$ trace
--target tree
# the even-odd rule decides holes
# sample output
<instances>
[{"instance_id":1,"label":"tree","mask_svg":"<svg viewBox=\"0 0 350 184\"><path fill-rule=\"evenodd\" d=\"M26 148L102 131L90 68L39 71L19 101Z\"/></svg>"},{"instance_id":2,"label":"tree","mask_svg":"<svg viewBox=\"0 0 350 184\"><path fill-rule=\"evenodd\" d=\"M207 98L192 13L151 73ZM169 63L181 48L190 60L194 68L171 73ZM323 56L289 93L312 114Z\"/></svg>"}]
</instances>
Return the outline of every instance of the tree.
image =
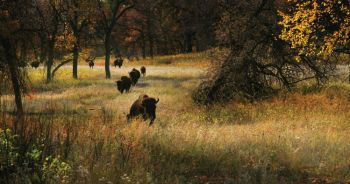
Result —
<instances>
[{"instance_id":1,"label":"tree","mask_svg":"<svg viewBox=\"0 0 350 184\"><path fill-rule=\"evenodd\" d=\"M21 50L20 55L25 59L24 53L27 53L27 47L23 48L23 40L31 40L33 35L34 30L32 30L30 25L33 24L32 20L27 17L33 16L30 6L32 2L25 0L17 0L16 2L9 0L5 0L0 2L0 70L1 82L9 82L12 86L12 90L15 97L16 112L18 119L14 124L14 130L17 131L17 122L22 119L24 112L22 102L22 95L26 90L26 82L25 71L21 67L19 59L19 54L16 50Z\"/></svg>"},{"instance_id":2,"label":"tree","mask_svg":"<svg viewBox=\"0 0 350 184\"><path fill-rule=\"evenodd\" d=\"M280 37L291 45L291 47L297 51L298 60L300 57L307 56L317 57L319 59L326 59L335 52L350 54L350 28L350 2L347 0L342 0L334 1L328 0L324 1L320 0L289 0L287 8L279 13L282 17L282 21L279 23L282 25L283 29Z\"/></svg>"},{"instance_id":3,"label":"tree","mask_svg":"<svg viewBox=\"0 0 350 184\"><path fill-rule=\"evenodd\" d=\"M72 0L70 1L65 1L66 16L67 18L68 23L72 31L74 39L74 45L72 50L73 58L73 78L76 79L78 78L78 67L79 53L81 48L81 44L83 36L84 31L87 31L89 25L92 21L91 20L94 13L92 9L94 6L93 0Z\"/></svg>"},{"instance_id":4,"label":"tree","mask_svg":"<svg viewBox=\"0 0 350 184\"><path fill-rule=\"evenodd\" d=\"M111 78L110 67L111 45L111 36L117 24L117 21L129 10L135 6L135 4L134 0L111 0L107 1L101 0L95 0L97 1L98 9L101 19L103 33L103 37L105 50L105 71L106 77L107 79Z\"/></svg>"},{"instance_id":5,"label":"tree","mask_svg":"<svg viewBox=\"0 0 350 184\"><path fill-rule=\"evenodd\" d=\"M328 73L332 68L325 64L314 62L308 57L304 57L305 62L300 63L296 62L293 53L290 49L289 45L278 37L281 31L278 21L279 19L278 10L284 7L284 2L278 0L230 1L222 0L221 6L222 14L220 22L218 23L216 32L220 45L230 48L230 53L228 58L218 67L214 69L215 75L208 81L204 82L193 96L195 101L200 103L209 104L217 102L226 102L237 96L243 97L251 101L268 97L275 94L276 90L283 88L291 90L294 85L301 81L313 79L320 83L328 77Z\"/></svg>"},{"instance_id":6,"label":"tree","mask_svg":"<svg viewBox=\"0 0 350 184\"><path fill-rule=\"evenodd\" d=\"M38 17L37 22L38 26L40 30L39 33L42 40L43 48L47 47L41 51L46 53L41 56L47 56L46 63L46 81L49 82L52 80L52 69L54 64L55 52L55 48L59 34L63 31L62 26L61 28L63 22L62 17L63 9L62 5L62 1L58 1L52 0L44 1L34 0L36 1L35 5L37 12Z\"/></svg>"},{"instance_id":7,"label":"tree","mask_svg":"<svg viewBox=\"0 0 350 184\"><path fill-rule=\"evenodd\" d=\"M36 10L36 14L33 18L36 22L35 26L36 26L38 30L37 33L40 40L40 61L45 62L46 66L46 81L49 82L53 79L55 74L59 69L61 67L69 63L74 59L66 57L73 49L76 44L76 38L73 31L69 28L68 15L69 11L66 9L65 4L68 1L58 0L49 0L45 1L35 0L34 6ZM55 66L55 60L60 60L61 62Z\"/></svg>"}]
</instances>

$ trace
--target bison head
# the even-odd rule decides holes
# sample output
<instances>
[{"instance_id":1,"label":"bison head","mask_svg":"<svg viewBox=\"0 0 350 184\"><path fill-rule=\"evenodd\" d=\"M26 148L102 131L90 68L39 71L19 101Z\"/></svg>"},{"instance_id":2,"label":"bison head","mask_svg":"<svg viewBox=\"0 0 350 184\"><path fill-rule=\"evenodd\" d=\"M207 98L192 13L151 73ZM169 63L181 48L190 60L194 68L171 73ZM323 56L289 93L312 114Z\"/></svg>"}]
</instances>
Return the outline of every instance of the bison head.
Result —
<instances>
[{"instance_id":1,"label":"bison head","mask_svg":"<svg viewBox=\"0 0 350 184\"><path fill-rule=\"evenodd\" d=\"M116 81L117 85L117 89L122 93L123 93L124 87L122 81L118 80L120 81Z\"/></svg>"},{"instance_id":2,"label":"bison head","mask_svg":"<svg viewBox=\"0 0 350 184\"><path fill-rule=\"evenodd\" d=\"M147 115L149 119L150 117L151 123L149 124L152 124L156 117L156 105L159 101L159 99L151 98L147 97L142 100L142 105L144 108L146 112L145 112Z\"/></svg>"}]
</instances>

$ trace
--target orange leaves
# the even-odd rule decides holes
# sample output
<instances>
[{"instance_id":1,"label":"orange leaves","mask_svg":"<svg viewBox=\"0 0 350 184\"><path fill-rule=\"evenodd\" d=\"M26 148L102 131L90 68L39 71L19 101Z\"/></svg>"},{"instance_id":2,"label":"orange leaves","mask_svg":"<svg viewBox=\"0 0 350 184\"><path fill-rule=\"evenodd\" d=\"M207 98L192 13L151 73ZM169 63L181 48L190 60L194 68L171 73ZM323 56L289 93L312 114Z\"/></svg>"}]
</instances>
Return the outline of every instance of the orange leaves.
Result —
<instances>
[{"instance_id":1,"label":"orange leaves","mask_svg":"<svg viewBox=\"0 0 350 184\"><path fill-rule=\"evenodd\" d=\"M10 14L8 10L4 10L0 11L0 34L7 37L8 36L13 32L19 29L20 28L20 24L19 20L15 20L11 19Z\"/></svg>"}]
</instances>

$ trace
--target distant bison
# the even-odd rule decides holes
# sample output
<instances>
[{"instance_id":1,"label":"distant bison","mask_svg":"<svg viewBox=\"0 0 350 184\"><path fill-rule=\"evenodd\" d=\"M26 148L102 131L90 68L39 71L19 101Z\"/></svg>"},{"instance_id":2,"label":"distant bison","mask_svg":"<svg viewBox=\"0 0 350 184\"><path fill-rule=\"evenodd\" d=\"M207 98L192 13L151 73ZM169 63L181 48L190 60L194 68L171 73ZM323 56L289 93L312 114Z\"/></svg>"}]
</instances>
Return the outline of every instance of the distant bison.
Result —
<instances>
[{"instance_id":1,"label":"distant bison","mask_svg":"<svg viewBox=\"0 0 350 184\"><path fill-rule=\"evenodd\" d=\"M129 92L132 82L130 78L126 76L123 76L122 75L121 80L116 81L118 90L123 94L125 92L123 91L128 92Z\"/></svg>"},{"instance_id":2,"label":"distant bison","mask_svg":"<svg viewBox=\"0 0 350 184\"><path fill-rule=\"evenodd\" d=\"M130 79L132 80L132 84L134 87L137 83L141 75L140 71L136 70L138 69L133 68L131 72L129 72Z\"/></svg>"},{"instance_id":3,"label":"distant bison","mask_svg":"<svg viewBox=\"0 0 350 184\"><path fill-rule=\"evenodd\" d=\"M38 69L37 68L39 67L40 63L37 61L32 61L34 62L30 62L32 63L30 64L32 68Z\"/></svg>"},{"instance_id":4,"label":"distant bison","mask_svg":"<svg viewBox=\"0 0 350 184\"><path fill-rule=\"evenodd\" d=\"M95 64L94 63L95 57L89 56L85 61L88 63L90 68L93 69L93 68Z\"/></svg>"},{"instance_id":5,"label":"distant bison","mask_svg":"<svg viewBox=\"0 0 350 184\"><path fill-rule=\"evenodd\" d=\"M129 113L127 116L128 121L132 120L133 118L142 117L144 121L145 120L150 119L150 126L152 125L156 117L156 105L159 101L159 99L152 98L145 94L143 94L139 96L139 97L132 105Z\"/></svg>"},{"instance_id":6,"label":"distant bison","mask_svg":"<svg viewBox=\"0 0 350 184\"><path fill-rule=\"evenodd\" d=\"M141 74L143 75L144 78L146 75L146 69L143 65L140 70L141 70Z\"/></svg>"},{"instance_id":7,"label":"distant bison","mask_svg":"<svg viewBox=\"0 0 350 184\"><path fill-rule=\"evenodd\" d=\"M94 65L94 61L89 61L89 63L88 63L90 68L93 69Z\"/></svg>"},{"instance_id":8,"label":"distant bison","mask_svg":"<svg viewBox=\"0 0 350 184\"><path fill-rule=\"evenodd\" d=\"M114 63L114 67L118 66L120 69L123 64L123 59L121 58L119 58L115 60Z\"/></svg>"}]
</instances>

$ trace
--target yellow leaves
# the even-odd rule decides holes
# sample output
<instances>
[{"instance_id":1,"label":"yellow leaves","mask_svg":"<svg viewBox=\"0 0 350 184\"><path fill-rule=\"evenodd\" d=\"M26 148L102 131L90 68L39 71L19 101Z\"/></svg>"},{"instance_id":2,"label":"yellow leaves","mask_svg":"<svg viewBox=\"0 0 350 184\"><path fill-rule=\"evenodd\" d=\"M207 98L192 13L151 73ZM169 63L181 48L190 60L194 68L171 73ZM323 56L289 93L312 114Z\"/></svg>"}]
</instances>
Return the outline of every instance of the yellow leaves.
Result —
<instances>
[{"instance_id":1,"label":"yellow leaves","mask_svg":"<svg viewBox=\"0 0 350 184\"><path fill-rule=\"evenodd\" d=\"M332 54L335 48L345 46L349 44L350 24L350 16L345 16L350 14L350 2L337 1L331 0L325 0L321 2L310 0L303 1L301 0L288 0L293 4L287 12L278 12L282 19L279 23L282 27L280 38L290 43L292 48L298 50L298 55L302 55L326 57Z\"/></svg>"}]
</instances>

